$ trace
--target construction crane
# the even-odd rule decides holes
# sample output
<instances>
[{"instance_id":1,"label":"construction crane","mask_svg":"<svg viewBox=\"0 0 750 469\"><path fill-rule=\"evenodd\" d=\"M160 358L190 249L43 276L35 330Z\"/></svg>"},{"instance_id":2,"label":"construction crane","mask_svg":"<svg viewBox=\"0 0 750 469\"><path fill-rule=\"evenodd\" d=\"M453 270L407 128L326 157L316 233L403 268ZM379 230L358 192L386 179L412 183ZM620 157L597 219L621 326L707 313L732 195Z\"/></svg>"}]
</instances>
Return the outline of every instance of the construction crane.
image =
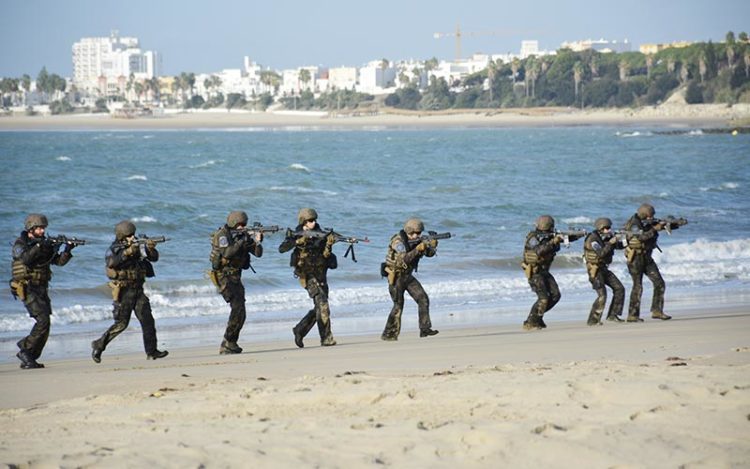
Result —
<instances>
[{"instance_id":1,"label":"construction crane","mask_svg":"<svg viewBox=\"0 0 750 469\"><path fill-rule=\"evenodd\" d=\"M488 35L495 36L518 34L526 34L521 31L482 31L462 32L458 23L457 23L455 32L437 32L433 34L434 39L439 39L447 37L455 37L456 62L461 60L461 40L462 36L484 36Z\"/></svg>"}]
</instances>

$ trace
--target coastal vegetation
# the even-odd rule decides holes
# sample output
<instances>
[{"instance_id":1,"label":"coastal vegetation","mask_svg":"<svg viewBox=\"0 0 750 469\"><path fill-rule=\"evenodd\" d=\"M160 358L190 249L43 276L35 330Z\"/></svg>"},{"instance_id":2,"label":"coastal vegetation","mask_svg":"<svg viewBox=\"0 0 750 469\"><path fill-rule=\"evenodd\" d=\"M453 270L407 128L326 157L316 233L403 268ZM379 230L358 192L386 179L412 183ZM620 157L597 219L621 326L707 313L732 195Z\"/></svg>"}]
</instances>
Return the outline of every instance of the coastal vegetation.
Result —
<instances>
[{"instance_id":1,"label":"coastal vegetation","mask_svg":"<svg viewBox=\"0 0 750 469\"><path fill-rule=\"evenodd\" d=\"M335 89L316 94L306 88L296 94L278 93L283 79L277 72L265 70L260 73L260 80L271 92L248 96L241 93L221 93L222 80L213 74L202 81L203 94L196 94L196 74L185 71L168 79L168 86L158 78L138 81L132 74L122 81L123 89L116 95L97 99L95 104L76 108L72 104L79 102L75 86L67 87L65 79L42 68L36 78L35 86L39 103L48 104L52 114L82 111L107 112L110 103L119 101L138 106L145 103L188 109L209 109L213 108L265 110L272 106L293 110L316 110L332 112L377 112L382 107L408 110L429 111L456 109L494 109L555 106L583 108L635 107L660 104L674 95L687 104L710 103L750 103L750 43L744 31L736 37L730 30L722 43L703 42L681 47L669 47L650 55L638 52L606 53L589 50L578 52L561 48L555 55L533 56L508 62L493 61L484 69L460 79L447 80L429 73L439 66L436 58L425 60L422 67L411 70L412 78L402 71L392 85L399 85L391 94L378 97L348 89ZM19 78L3 78L0 82L0 107L9 107L20 102L27 108L26 96L32 88L31 76L25 75ZM299 81L303 88L311 81L310 70L302 69L299 73ZM426 86L420 87L420 73L430 76Z\"/></svg>"}]
</instances>

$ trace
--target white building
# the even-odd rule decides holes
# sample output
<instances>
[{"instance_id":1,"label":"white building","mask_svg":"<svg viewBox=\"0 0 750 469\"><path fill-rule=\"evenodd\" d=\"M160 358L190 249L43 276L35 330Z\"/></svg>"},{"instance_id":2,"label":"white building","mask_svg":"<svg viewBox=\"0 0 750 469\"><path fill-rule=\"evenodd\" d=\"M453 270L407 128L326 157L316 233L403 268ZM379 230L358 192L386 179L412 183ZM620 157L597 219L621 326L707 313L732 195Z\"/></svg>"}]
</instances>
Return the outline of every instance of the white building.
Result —
<instances>
[{"instance_id":1,"label":"white building","mask_svg":"<svg viewBox=\"0 0 750 469\"><path fill-rule=\"evenodd\" d=\"M117 31L113 31L110 37L103 37L83 38L72 45L73 75L73 82L78 89L86 91L97 91L104 94L112 94L121 93L125 91L121 86L123 79L127 80L132 73L137 81L141 81L161 75L161 57L159 53L154 51L142 51L139 47L138 39L130 37L119 37Z\"/></svg>"},{"instance_id":2,"label":"white building","mask_svg":"<svg viewBox=\"0 0 750 469\"><path fill-rule=\"evenodd\" d=\"M561 44L561 48L568 48L575 52L579 52L591 49L604 53L614 52L619 53L631 51L631 44L626 38L623 42L613 41L609 41L602 38L601 39L595 40L590 39L570 42L564 42Z\"/></svg>"},{"instance_id":3,"label":"white building","mask_svg":"<svg viewBox=\"0 0 750 469\"><path fill-rule=\"evenodd\" d=\"M316 66L306 66L295 69L282 70L282 83L280 89L281 94L299 95L303 89L315 92L319 91L317 82L320 77L320 69ZM302 71L307 70L308 80L306 81L302 81Z\"/></svg>"},{"instance_id":4,"label":"white building","mask_svg":"<svg viewBox=\"0 0 750 469\"><path fill-rule=\"evenodd\" d=\"M358 82L358 69L355 67L338 67L336 68L330 68L328 72L328 86L329 90L354 89Z\"/></svg>"},{"instance_id":5,"label":"white building","mask_svg":"<svg viewBox=\"0 0 750 469\"><path fill-rule=\"evenodd\" d=\"M539 42L536 40L524 40L521 42L520 57L521 59L525 59L530 56L535 55L539 55Z\"/></svg>"},{"instance_id":6,"label":"white building","mask_svg":"<svg viewBox=\"0 0 750 469\"><path fill-rule=\"evenodd\" d=\"M396 85L397 75L397 69L389 62L385 63L379 60L369 62L366 66L359 69L359 83L357 87L358 91L370 94L383 94L391 92Z\"/></svg>"}]
</instances>

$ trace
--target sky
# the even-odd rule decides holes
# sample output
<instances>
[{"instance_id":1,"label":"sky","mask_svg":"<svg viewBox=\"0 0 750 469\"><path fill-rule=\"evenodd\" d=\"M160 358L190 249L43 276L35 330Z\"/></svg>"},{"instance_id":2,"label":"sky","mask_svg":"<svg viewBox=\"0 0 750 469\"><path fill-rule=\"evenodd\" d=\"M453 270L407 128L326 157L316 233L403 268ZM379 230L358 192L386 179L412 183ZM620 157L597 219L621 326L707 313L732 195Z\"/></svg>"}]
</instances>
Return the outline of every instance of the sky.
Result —
<instances>
[{"instance_id":1,"label":"sky","mask_svg":"<svg viewBox=\"0 0 750 469\"><path fill-rule=\"evenodd\" d=\"M750 32L750 0L598 0L537 0L533 1L477 0L379 0L364 2L353 0L325 0L309 1L287 0L215 0L198 2L189 0L0 0L0 77L19 77L27 72L34 79L44 65L50 73L72 77L72 44L83 37L106 37L115 29L121 36L138 37L142 49L162 53L164 75L173 75L183 72L210 73L229 68L242 68L244 55L264 66L279 70L309 65L328 66L360 66L372 60L427 59L433 57L449 60L455 58L455 40L452 36L434 39L435 32L453 33L460 24L463 57L478 52L492 54L519 53L521 40L538 40L541 49L556 50L563 41L587 39L630 40L635 51L641 43L682 41L723 41L727 31Z\"/></svg>"}]
</instances>

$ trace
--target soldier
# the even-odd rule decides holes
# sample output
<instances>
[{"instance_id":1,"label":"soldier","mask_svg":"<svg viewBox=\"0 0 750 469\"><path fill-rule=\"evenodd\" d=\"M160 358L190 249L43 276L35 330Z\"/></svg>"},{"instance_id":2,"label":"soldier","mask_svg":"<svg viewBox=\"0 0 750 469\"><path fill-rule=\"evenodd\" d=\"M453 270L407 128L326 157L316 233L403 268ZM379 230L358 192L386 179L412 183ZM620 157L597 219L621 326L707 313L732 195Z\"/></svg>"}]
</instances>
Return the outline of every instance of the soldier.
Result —
<instances>
[{"instance_id":1,"label":"soldier","mask_svg":"<svg viewBox=\"0 0 750 469\"><path fill-rule=\"evenodd\" d=\"M92 360L100 364L102 352L111 341L127 328L133 311L141 325L145 352L148 359L158 359L168 356L168 351L157 350L157 339L155 325L149 300L144 292L143 287L146 278L155 277L152 262L158 261L159 257L155 242L150 240L143 244L136 241L136 226L126 219L115 226L116 240L109 248L106 254L106 272L110 280L109 284L112 289L114 324L98 339L92 342Z\"/></svg>"},{"instance_id":2,"label":"soldier","mask_svg":"<svg viewBox=\"0 0 750 469\"><path fill-rule=\"evenodd\" d=\"M388 276L389 292L393 302L393 306L380 339L387 341L396 341L400 333L401 325L401 320L404 304L404 293L408 292L418 305L418 312L420 332L420 337L434 336L440 332L432 329L429 311L429 299L420 282L413 276L413 272L417 270L420 259L425 256L430 257L435 256L438 241L434 239L427 241L419 241L424 229L424 224L420 219L411 218L404 224L404 229L391 237L382 273Z\"/></svg>"},{"instance_id":3,"label":"soldier","mask_svg":"<svg viewBox=\"0 0 750 469\"><path fill-rule=\"evenodd\" d=\"M68 243L62 253L58 252L59 247L44 236L48 221L44 214L30 214L25 218L24 229L14 243L12 250L12 270L11 291L14 296L22 300L30 316L36 321L28 336L16 343L20 350L16 355L21 362L20 368L25 369L43 368L44 365L36 361L41 355L48 338L50 330L51 303L48 293L48 284L52 275L51 264L62 266L67 264L72 257L71 251L74 245Z\"/></svg>"},{"instance_id":4,"label":"soldier","mask_svg":"<svg viewBox=\"0 0 750 469\"><path fill-rule=\"evenodd\" d=\"M261 257L263 253L263 234L258 231L251 237L245 228L248 222L248 215L243 211L232 211L227 218L227 223L212 235L212 247L210 259L212 265L211 278L226 302L230 305L231 310L224 337L219 350L219 354L238 354L242 352L242 348L238 346L237 341L246 318L245 297L245 290L241 280L242 271L251 268L250 257L251 252L255 257Z\"/></svg>"},{"instance_id":5,"label":"soldier","mask_svg":"<svg viewBox=\"0 0 750 469\"><path fill-rule=\"evenodd\" d=\"M605 307L607 298L606 286L610 286L613 292L613 297L606 320L617 322L623 321L620 317L623 308L625 289L615 274L608 270L613 258L614 249L624 249L624 245L618 239L611 230L612 222L609 218L599 218L594 222L595 230L587 236L584 242L584 255L590 283L598 295L592 306L587 322L588 326L601 325L601 317Z\"/></svg>"},{"instance_id":6,"label":"soldier","mask_svg":"<svg viewBox=\"0 0 750 469\"><path fill-rule=\"evenodd\" d=\"M537 219L534 231L529 232L526 238L524 249L524 260L522 264L530 286L538 298L532 307L528 317L523 324L524 330L530 330L546 328L543 318L544 314L555 306L561 297L558 286L549 269L564 239L562 235L554 232L555 222L550 215L542 215ZM581 235L569 234L569 240L573 241L581 237Z\"/></svg>"},{"instance_id":7,"label":"soldier","mask_svg":"<svg viewBox=\"0 0 750 469\"><path fill-rule=\"evenodd\" d=\"M303 339L317 322L322 347L337 345L331 331L330 312L328 301L329 288L327 281L327 270L337 268L337 260L331 249L335 241L334 234L325 235L317 222L318 214L313 208L302 208L298 214L298 224L294 232L288 229L286 237L279 247L279 252L284 253L294 248L289 265L294 268L294 274L306 290L314 303L314 307L305 315L293 329L295 344L300 348L304 347Z\"/></svg>"},{"instance_id":8,"label":"soldier","mask_svg":"<svg viewBox=\"0 0 750 469\"><path fill-rule=\"evenodd\" d=\"M681 223L674 223L670 221L654 220L655 210L651 204L643 203L625 225L627 234L627 246L625 250L628 269L633 281L629 305L628 322L644 322L640 315L640 306L643 287L642 282L644 273L653 283L653 294L651 308L652 319L668 320L672 317L663 312L665 283L652 256L653 248L658 248L657 243L659 231L666 229L675 229L687 222L680 219Z\"/></svg>"}]
</instances>

